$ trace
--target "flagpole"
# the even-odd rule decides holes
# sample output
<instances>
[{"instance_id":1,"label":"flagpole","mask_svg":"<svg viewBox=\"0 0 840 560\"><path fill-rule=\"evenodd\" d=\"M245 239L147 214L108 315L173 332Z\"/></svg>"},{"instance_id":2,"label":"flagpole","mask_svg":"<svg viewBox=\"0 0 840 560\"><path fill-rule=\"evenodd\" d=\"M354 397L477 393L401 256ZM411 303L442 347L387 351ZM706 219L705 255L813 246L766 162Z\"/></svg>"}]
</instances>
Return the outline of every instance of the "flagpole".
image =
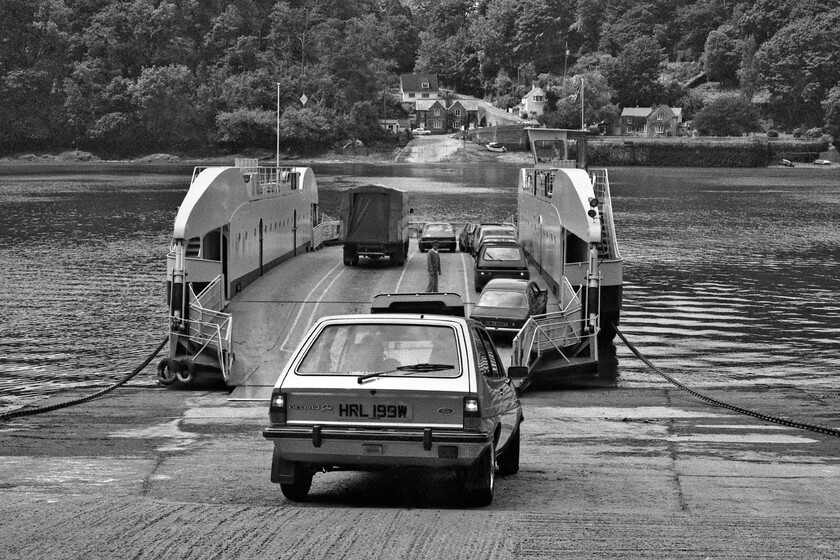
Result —
<instances>
[{"instance_id":1,"label":"flagpole","mask_svg":"<svg viewBox=\"0 0 840 560\"><path fill-rule=\"evenodd\" d=\"M280 164L280 100L280 84L278 81L277 86L277 98L276 121L276 166L279 171Z\"/></svg>"},{"instance_id":2,"label":"flagpole","mask_svg":"<svg viewBox=\"0 0 840 560\"><path fill-rule=\"evenodd\" d=\"M581 130L585 130L584 119L584 81L583 77L580 77L581 85Z\"/></svg>"}]
</instances>

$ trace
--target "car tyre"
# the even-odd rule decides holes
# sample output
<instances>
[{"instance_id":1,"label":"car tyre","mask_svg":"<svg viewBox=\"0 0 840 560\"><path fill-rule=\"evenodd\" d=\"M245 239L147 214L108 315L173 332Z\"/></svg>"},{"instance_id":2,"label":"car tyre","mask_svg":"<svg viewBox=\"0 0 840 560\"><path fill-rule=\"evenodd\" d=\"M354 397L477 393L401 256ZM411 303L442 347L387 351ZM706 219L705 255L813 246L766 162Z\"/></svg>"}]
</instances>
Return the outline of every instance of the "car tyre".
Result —
<instances>
[{"instance_id":1,"label":"car tyre","mask_svg":"<svg viewBox=\"0 0 840 560\"><path fill-rule=\"evenodd\" d=\"M295 465L294 472L294 481L290 483L280 483L282 494L288 499L295 502L304 502L308 500L308 494L311 486L314 473L300 465Z\"/></svg>"},{"instance_id":2,"label":"car tyre","mask_svg":"<svg viewBox=\"0 0 840 560\"><path fill-rule=\"evenodd\" d=\"M499 455L498 462L499 473L504 476L516 474L519 470L520 454L520 426L517 427L504 451Z\"/></svg>"},{"instance_id":3,"label":"car tyre","mask_svg":"<svg viewBox=\"0 0 840 560\"><path fill-rule=\"evenodd\" d=\"M486 450L479 458L469 474L472 481L471 489L469 491L469 499L472 504L477 507L484 507L492 504L495 481L495 443L491 443L490 448Z\"/></svg>"}]
</instances>

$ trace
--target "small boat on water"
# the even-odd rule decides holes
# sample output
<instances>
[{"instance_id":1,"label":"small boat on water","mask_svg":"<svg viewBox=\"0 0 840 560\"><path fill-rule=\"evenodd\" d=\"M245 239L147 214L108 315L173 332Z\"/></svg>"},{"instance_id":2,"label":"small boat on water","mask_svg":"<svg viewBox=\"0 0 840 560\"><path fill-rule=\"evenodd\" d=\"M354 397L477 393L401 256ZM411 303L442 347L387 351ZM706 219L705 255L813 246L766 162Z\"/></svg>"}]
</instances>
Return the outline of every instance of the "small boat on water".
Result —
<instances>
[{"instance_id":1,"label":"small boat on water","mask_svg":"<svg viewBox=\"0 0 840 560\"><path fill-rule=\"evenodd\" d=\"M491 142L486 145L486 150L493 152L506 152L507 148L502 144L498 142Z\"/></svg>"}]
</instances>

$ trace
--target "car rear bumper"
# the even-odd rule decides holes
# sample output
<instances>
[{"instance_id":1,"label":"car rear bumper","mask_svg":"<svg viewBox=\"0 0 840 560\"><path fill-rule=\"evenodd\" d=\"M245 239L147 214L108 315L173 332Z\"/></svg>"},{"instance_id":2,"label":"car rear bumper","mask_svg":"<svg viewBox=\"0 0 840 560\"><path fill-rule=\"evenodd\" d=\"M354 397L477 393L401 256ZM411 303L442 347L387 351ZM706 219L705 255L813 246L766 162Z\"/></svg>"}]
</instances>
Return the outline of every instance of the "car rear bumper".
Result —
<instances>
[{"instance_id":1,"label":"car rear bumper","mask_svg":"<svg viewBox=\"0 0 840 560\"><path fill-rule=\"evenodd\" d=\"M492 435L482 432L467 432L428 428L411 430L387 430L353 429L314 426L306 427L273 426L263 429L263 436L275 443L275 459L285 463L290 462L305 463L314 466L353 468L372 468L385 466L454 467L465 467L473 464L492 442Z\"/></svg>"}]
</instances>

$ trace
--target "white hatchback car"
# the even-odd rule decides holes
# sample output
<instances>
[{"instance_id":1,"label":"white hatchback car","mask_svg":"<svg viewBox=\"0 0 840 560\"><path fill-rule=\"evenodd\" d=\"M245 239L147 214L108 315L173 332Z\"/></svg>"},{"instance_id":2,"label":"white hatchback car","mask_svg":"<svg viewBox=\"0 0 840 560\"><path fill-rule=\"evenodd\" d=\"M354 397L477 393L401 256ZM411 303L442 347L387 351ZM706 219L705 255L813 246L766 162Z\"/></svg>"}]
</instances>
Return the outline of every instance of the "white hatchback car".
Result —
<instances>
[{"instance_id":1,"label":"white hatchback car","mask_svg":"<svg viewBox=\"0 0 840 560\"><path fill-rule=\"evenodd\" d=\"M388 313L324 317L312 327L279 377L272 394L269 413L270 423L262 435L274 443L271 477L289 500L306 501L314 472L336 470L373 470L382 468L408 466L458 470L463 476L467 498L475 505L486 505L492 502L496 465L501 475L514 474L519 469L521 404L486 329L479 323L463 317Z\"/></svg>"}]
</instances>

